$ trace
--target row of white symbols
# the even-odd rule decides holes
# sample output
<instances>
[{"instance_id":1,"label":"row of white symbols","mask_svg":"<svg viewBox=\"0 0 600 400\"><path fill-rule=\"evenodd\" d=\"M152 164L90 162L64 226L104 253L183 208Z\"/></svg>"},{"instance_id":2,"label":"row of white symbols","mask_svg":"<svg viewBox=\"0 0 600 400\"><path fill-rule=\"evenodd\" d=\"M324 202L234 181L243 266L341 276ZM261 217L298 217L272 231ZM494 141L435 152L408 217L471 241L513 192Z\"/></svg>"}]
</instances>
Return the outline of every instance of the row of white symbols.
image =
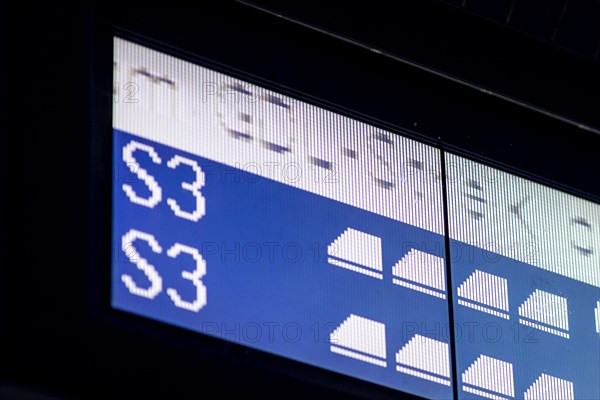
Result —
<instances>
[{"instance_id":1,"label":"row of white symbols","mask_svg":"<svg viewBox=\"0 0 600 400\"><path fill-rule=\"evenodd\" d=\"M475 270L458 288L458 304L502 318L509 319L508 284L507 279L478 270ZM568 339L570 338L568 316L567 298L537 289L518 307L520 324Z\"/></svg>"},{"instance_id":2,"label":"row of white symbols","mask_svg":"<svg viewBox=\"0 0 600 400\"><path fill-rule=\"evenodd\" d=\"M382 367L387 367L385 324L352 314L342 322L330 336L330 352ZM449 347L447 343L416 334L396 353L396 371L447 386L451 386ZM463 391L496 400L501 400L514 398L514 385L513 364L481 354L462 374ZM553 399L574 400L573 382L542 373L524 393L524 400L538 400Z\"/></svg>"},{"instance_id":3,"label":"row of white symbols","mask_svg":"<svg viewBox=\"0 0 600 400\"><path fill-rule=\"evenodd\" d=\"M386 356L386 343L385 324L352 314L330 334L330 351L348 357L383 367L387 367ZM419 335L416 335L396 353L397 371L415 376L445 385L450 387L450 372L449 349L448 343L436 340Z\"/></svg>"},{"instance_id":4,"label":"row of white symbols","mask_svg":"<svg viewBox=\"0 0 600 400\"><path fill-rule=\"evenodd\" d=\"M343 233L328 246L328 262L333 265L347 269L379 279L383 279L383 274L381 238L348 227ZM444 299L446 298L446 285L444 259L436 256L413 249L394 265L392 272L394 276L393 283L402 286Z\"/></svg>"},{"instance_id":5,"label":"row of white symbols","mask_svg":"<svg viewBox=\"0 0 600 400\"><path fill-rule=\"evenodd\" d=\"M490 357L482 354L462 373L462 390L483 397L496 400L501 400L515 398L514 382L513 365L508 362ZM541 400L552 399L571 400L575 399L573 382L542 373L523 394L524 400Z\"/></svg>"},{"instance_id":6,"label":"row of white symbols","mask_svg":"<svg viewBox=\"0 0 600 400\"><path fill-rule=\"evenodd\" d=\"M328 246L328 262L333 265L379 279L383 279L381 238L348 227L344 232ZM412 249L392 267L393 283L414 290L443 299L446 299L446 272L443 258ZM505 319L509 319L508 288L508 279L478 270L475 270L458 288L458 304ZM520 324L568 339L570 338L569 330L567 298L537 289L518 307ZM600 300L595 310L596 331L600 334Z\"/></svg>"}]
</instances>

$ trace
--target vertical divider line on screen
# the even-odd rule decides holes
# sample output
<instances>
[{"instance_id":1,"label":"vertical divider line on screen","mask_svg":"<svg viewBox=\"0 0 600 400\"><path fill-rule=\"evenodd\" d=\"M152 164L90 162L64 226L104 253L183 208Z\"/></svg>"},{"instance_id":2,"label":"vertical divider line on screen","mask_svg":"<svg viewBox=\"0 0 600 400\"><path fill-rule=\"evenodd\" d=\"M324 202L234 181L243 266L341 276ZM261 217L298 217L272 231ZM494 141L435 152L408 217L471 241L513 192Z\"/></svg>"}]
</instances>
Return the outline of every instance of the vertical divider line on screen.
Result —
<instances>
[{"instance_id":1,"label":"vertical divider line on screen","mask_svg":"<svg viewBox=\"0 0 600 400\"><path fill-rule=\"evenodd\" d=\"M449 231L448 198L446 175L446 169L445 152L443 148L440 148L440 160L442 191L442 202L444 229L444 237L446 273L446 287L448 306L449 338L452 380L453 398L458 400L458 378L456 362L456 349L453 308L453 290L451 270L450 240Z\"/></svg>"}]
</instances>

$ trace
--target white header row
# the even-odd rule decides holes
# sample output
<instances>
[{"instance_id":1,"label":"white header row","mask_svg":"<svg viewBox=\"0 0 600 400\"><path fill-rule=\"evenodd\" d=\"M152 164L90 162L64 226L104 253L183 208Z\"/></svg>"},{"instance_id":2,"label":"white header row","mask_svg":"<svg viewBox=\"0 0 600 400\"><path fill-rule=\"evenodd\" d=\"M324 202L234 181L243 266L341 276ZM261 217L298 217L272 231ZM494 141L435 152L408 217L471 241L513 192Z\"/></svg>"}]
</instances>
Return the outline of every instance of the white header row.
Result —
<instances>
[{"instance_id":1,"label":"white header row","mask_svg":"<svg viewBox=\"0 0 600 400\"><path fill-rule=\"evenodd\" d=\"M208 69L115 37L114 48L113 127L120 130L350 205L440 234L444 235L440 154L438 149ZM600 287L600 206L584 200L449 154L447 162L450 237Z\"/></svg>"},{"instance_id":2,"label":"white header row","mask_svg":"<svg viewBox=\"0 0 600 400\"><path fill-rule=\"evenodd\" d=\"M449 227L449 234L451 238L488 250L486 262L495 262L494 252L595 286L600 287L600 205L490 167L448 153L446 157Z\"/></svg>"}]
</instances>

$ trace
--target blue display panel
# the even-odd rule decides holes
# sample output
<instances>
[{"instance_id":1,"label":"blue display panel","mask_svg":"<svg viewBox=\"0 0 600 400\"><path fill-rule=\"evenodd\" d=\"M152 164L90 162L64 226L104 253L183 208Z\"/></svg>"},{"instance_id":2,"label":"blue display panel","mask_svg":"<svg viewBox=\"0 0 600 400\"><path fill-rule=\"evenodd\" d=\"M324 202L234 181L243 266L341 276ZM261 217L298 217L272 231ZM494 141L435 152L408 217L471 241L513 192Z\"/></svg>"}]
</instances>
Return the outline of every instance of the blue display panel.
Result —
<instances>
[{"instance_id":1,"label":"blue display panel","mask_svg":"<svg viewBox=\"0 0 600 400\"><path fill-rule=\"evenodd\" d=\"M113 131L113 219L112 306L118 309L430 399L466 398L514 399L595 399L600 397L600 206L448 153L443 166L440 150L229 76L120 39L115 39ZM444 216L442 168L446 175L446 209Z\"/></svg>"},{"instance_id":2,"label":"blue display panel","mask_svg":"<svg viewBox=\"0 0 600 400\"><path fill-rule=\"evenodd\" d=\"M599 209L597 205L474 162L447 154L450 254L454 300L453 308L456 331L456 363L460 398L469 399L593 399L600 398L600 282L598 244Z\"/></svg>"},{"instance_id":3,"label":"blue display panel","mask_svg":"<svg viewBox=\"0 0 600 400\"><path fill-rule=\"evenodd\" d=\"M133 143L153 152L164 161L158 166L142 151L136 151L138 165L154 178L164 197L172 196L183 210L193 210L196 205L192 193L181 189L181 182L194 182L195 174L190 166L169 168L165 161L183 157L198 165L205 173L201 192L206 212L197 222L176 216L168 203L163 201L152 208L133 203L123 189L114 191L114 238L122 242L113 264L113 306L121 309L388 386L435 398L451 397L449 370L450 360L447 340L414 337L414 321L423 321L430 327L448 321L443 282L431 289L412 283L400 269L419 265L424 257L438 264L438 273L444 273L442 236L258 176L116 130L113 150L117 156ZM123 164L119 173L136 194L149 198L150 190ZM420 351L428 351L437 364L428 367L437 373L426 380L414 375L422 371L410 367L426 365L419 361ZM397 366L410 373L398 373Z\"/></svg>"}]
</instances>

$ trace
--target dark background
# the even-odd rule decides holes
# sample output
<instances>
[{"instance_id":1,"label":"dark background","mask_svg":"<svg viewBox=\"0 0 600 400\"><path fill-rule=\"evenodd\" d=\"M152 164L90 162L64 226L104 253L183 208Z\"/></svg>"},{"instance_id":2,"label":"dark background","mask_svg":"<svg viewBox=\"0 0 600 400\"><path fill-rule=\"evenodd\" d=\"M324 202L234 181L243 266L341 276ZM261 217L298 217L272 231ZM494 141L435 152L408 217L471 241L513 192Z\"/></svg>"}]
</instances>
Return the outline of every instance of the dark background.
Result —
<instances>
[{"instance_id":1,"label":"dark background","mask_svg":"<svg viewBox=\"0 0 600 400\"><path fill-rule=\"evenodd\" d=\"M282 4L266 1L250 2L279 16L236 2L207 3L190 8L173 2L161 5L85 1L76 5L58 2L24 5L0 3L3 100L0 208L2 212L0 283L0 399L189 398L232 396L240 390L250 397L281 398L298 395L337 398L394 397L391 391L224 343L108 310L107 227L110 219L106 173L110 125L111 25L141 41L157 40L181 56L224 65L328 107L528 177L597 201L600 197L600 58L600 3L594 0L534 0L454 1L417 0L400 2L396 11L376 2L327 4L293 1Z\"/></svg>"}]
</instances>

